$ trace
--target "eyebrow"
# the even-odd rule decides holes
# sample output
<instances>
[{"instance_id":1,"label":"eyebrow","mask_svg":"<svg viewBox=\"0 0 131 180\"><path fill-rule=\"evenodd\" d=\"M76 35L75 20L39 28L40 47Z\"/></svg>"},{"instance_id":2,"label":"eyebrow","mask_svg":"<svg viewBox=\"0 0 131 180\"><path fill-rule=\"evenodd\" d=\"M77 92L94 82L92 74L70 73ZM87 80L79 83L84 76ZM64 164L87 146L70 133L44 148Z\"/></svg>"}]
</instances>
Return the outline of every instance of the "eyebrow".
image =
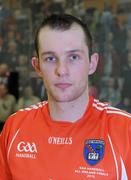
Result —
<instances>
[{"instance_id":1,"label":"eyebrow","mask_svg":"<svg viewBox=\"0 0 131 180\"><path fill-rule=\"evenodd\" d=\"M68 54L69 53L73 53L78 52L83 53L84 51L80 49L75 49L71 50L67 50L66 53ZM53 51L45 51L47 52L42 52L41 56L42 54L42 56L52 54L57 54Z\"/></svg>"},{"instance_id":2,"label":"eyebrow","mask_svg":"<svg viewBox=\"0 0 131 180\"><path fill-rule=\"evenodd\" d=\"M71 50L67 51L67 53L71 53L78 52L83 53L84 51L80 49L73 49L75 50Z\"/></svg>"},{"instance_id":3,"label":"eyebrow","mask_svg":"<svg viewBox=\"0 0 131 180\"><path fill-rule=\"evenodd\" d=\"M42 56L50 54L55 54L55 52L51 51L45 51L47 52L42 52L41 54Z\"/></svg>"}]
</instances>

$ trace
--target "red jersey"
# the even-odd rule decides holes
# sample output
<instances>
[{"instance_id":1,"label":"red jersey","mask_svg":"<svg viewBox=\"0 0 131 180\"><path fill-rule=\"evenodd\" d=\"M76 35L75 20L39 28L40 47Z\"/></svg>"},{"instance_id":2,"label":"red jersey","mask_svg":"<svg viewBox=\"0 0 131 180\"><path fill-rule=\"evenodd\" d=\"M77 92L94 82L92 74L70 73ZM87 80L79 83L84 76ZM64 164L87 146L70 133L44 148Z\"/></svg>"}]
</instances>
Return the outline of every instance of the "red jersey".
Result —
<instances>
[{"instance_id":1,"label":"red jersey","mask_svg":"<svg viewBox=\"0 0 131 180\"><path fill-rule=\"evenodd\" d=\"M50 118L47 102L42 102L34 106L19 111L15 114L9 117L9 118L5 125L0 137L0 180L74 180L84 180L88 179L93 180L93 179L102 180L124 180L131 179L131 115L118 109L111 107L106 103L102 103L91 97L86 111L81 119L73 123L70 122L54 121Z\"/></svg>"}]
</instances>

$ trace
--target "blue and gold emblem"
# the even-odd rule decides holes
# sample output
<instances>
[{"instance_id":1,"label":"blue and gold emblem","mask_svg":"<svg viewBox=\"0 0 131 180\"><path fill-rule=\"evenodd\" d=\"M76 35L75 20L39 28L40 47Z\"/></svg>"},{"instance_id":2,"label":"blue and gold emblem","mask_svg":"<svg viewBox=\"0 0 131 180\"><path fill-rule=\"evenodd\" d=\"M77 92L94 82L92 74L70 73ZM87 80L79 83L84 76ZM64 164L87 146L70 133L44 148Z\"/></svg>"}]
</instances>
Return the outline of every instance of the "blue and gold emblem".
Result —
<instances>
[{"instance_id":1,"label":"blue and gold emblem","mask_svg":"<svg viewBox=\"0 0 131 180\"><path fill-rule=\"evenodd\" d=\"M84 147L84 158L86 162L90 165L95 165L103 158L104 154L104 152L105 144L103 140L91 139L89 140L85 140Z\"/></svg>"}]
</instances>

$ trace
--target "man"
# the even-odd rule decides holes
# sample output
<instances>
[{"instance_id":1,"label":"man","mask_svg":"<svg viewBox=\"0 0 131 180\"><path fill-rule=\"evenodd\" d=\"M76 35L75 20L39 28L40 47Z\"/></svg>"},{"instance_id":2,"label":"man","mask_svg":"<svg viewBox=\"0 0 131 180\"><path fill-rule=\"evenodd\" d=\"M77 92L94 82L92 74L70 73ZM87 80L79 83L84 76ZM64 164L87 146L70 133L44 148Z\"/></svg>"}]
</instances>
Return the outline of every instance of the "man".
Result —
<instances>
[{"instance_id":1,"label":"man","mask_svg":"<svg viewBox=\"0 0 131 180\"><path fill-rule=\"evenodd\" d=\"M107 180L111 179L116 180L126 180L131 178L131 147L130 143L131 129L131 115L109 106L107 103L102 103L88 95L88 76L94 73L96 69L98 60L98 53L92 53L92 38L86 26L78 19L69 15L64 14L62 15L53 15L45 19L37 31L35 41L37 56L32 58L32 63L39 76L43 79L48 95L48 102L42 102L36 105L19 111L8 119L1 135L0 146L0 180L14 179L25 180L31 179L32 180L83 180L88 179Z\"/></svg>"}]
</instances>

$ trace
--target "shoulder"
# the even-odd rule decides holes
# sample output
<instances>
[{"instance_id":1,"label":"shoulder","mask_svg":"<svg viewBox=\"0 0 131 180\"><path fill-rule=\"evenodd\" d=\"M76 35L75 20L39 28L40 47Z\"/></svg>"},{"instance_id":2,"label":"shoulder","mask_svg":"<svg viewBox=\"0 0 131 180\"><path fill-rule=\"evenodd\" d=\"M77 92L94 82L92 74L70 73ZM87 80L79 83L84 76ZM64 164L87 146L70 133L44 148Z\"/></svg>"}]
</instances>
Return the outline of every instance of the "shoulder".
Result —
<instances>
[{"instance_id":1,"label":"shoulder","mask_svg":"<svg viewBox=\"0 0 131 180\"><path fill-rule=\"evenodd\" d=\"M35 121L36 123L39 118L40 120L41 114L46 113L46 108L47 102L42 102L35 105L29 106L28 108L22 109L13 114L7 119L3 129L1 133L0 140L3 145L7 147L4 148L9 148L9 146L14 139L20 131L24 133L29 129L31 125L35 126Z\"/></svg>"},{"instance_id":2,"label":"shoulder","mask_svg":"<svg viewBox=\"0 0 131 180\"><path fill-rule=\"evenodd\" d=\"M112 141L113 142L118 145L119 149L122 147L120 146L124 147L128 146L130 141L131 141L131 114L130 114L127 112L117 108L111 106L107 103L100 102L99 100L94 99L94 101L92 105L99 115L99 119L103 121L105 124L105 130ZM124 151L124 149L123 147L121 151Z\"/></svg>"},{"instance_id":3,"label":"shoulder","mask_svg":"<svg viewBox=\"0 0 131 180\"><path fill-rule=\"evenodd\" d=\"M105 113L107 118L112 119L116 119L114 118L121 120L119 119L124 119L124 120L126 119L130 121L131 119L131 114L123 110L113 107L108 103L106 102L102 102L97 99L94 99L93 103L92 104L92 105L96 110L100 112L104 112Z\"/></svg>"},{"instance_id":4,"label":"shoulder","mask_svg":"<svg viewBox=\"0 0 131 180\"><path fill-rule=\"evenodd\" d=\"M38 103L34 105L32 105L26 108L18 110L18 111L10 116L7 120L4 127L5 131L13 131L11 130L15 131L19 129L22 125L28 121L28 123L32 123L31 122L36 116L40 116L40 114L44 113L44 110L46 106L48 103L47 101L43 101L43 102Z\"/></svg>"},{"instance_id":5,"label":"shoulder","mask_svg":"<svg viewBox=\"0 0 131 180\"><path fill-rule=\"evenodd\" d=\"M16 118L20 116L21 117L23 117L24 115L24 117L32 114L33 115L37 113L39 111L43 110L44 108L44 106L45 108L48 103L47 101L42 101L44 102L40 102L36 104L32 105L29 106L29 107L18 110L17 112L12 115L12 117L13 115L15 119Z\"/></svg>"},{"instance_id":6,"label":"shoulder","mask_svg":"<svg viewBox=\"0 0 131 180\"><path fill-rule=\"evenodd\" d=\"M104 122L105 122L107 129L108 132L112 134L112 133L117 135L115 136L121 136L125 131L125 135L129 136L129 133L131 136L131 114L123 110L110 106L110 104L108 103L100 102L99 100L95 99L93 100L92 106L94 110L94 115L97 114L97 119L99 119Z\"/></svg>"},{"instance_id":7,"label":"shoulder","mask_svg":"<svg viewBox=\"0 0 131 180\"><path fill-rule=\"evenodd\" d=\"M125 111L111 106L107 103L100 102L99 100L94 99L94 101L92 105L98 113L101 120L105 122L106 128L108 133L112 138L117 140L118 141L122 140L122 138L124 143L127 138L131 139L131 114Z\"/></svg>"},{"instance_id":8,"label":"shoulder","mask_svg":"<svg viewBox=\"0 0 131 180\"><path fill-rule=\"evenodd\" d=\"M7 95L7 100L15 100L15 99L14 95L10 94Z\"/></svg>"},{"instance_id":9,"label":"shoulder","mask_svg":"<svg viewBox=\"0 0 131 180\"><path fill-rule=\"evenodd\" d=\"M48 101L42 101L44 102L40 102L33 105L31 105L28 107L21 109L18 111L16 112L18 113L22 112L23 113L28 113L26 112L31 113L33 112L31 111L37 111L41 109L47 105L48 103Z\"/></svg>"}]
</instances>

